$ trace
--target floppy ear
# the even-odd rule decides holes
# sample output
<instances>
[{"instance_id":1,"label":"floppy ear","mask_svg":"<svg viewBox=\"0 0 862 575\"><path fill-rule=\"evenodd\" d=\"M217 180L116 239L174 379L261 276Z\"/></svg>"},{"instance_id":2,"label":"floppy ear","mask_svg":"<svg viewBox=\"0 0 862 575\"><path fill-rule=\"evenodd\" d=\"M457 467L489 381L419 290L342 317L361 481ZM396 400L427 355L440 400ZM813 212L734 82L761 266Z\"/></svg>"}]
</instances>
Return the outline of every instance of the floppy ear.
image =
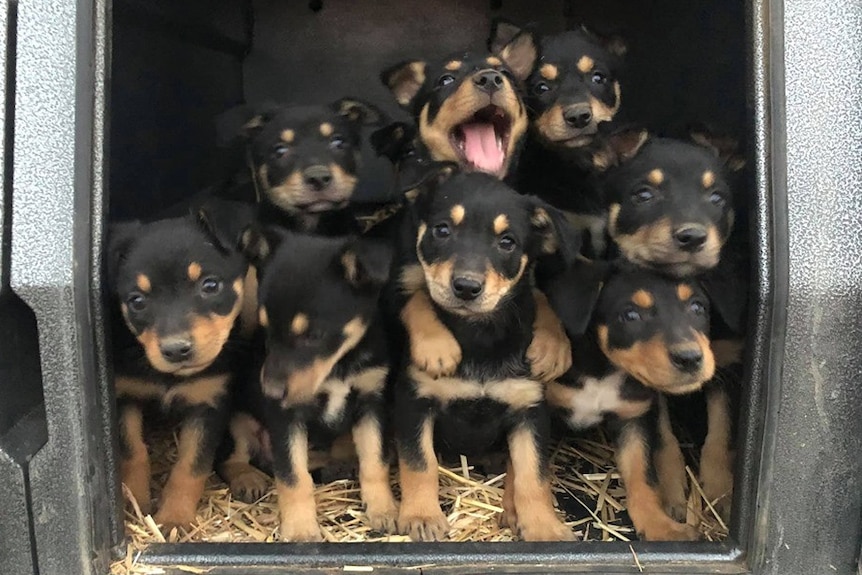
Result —
<instances>
[{"instance_id":1,"label":"floppy ear","mask_svg":"<svg viewBox=\"0 0 862 575\"><path fill-rule=\"evenodd\" d=\"M519 82L523 82L530 75L539 56L538 44L535 36L532 31L526 30L522 30L509 42L500 50L499 55Z\"/></svg>"},{"instance_id":2,"label":"floppy ear","mask_svg":"<svg viewBox=\"0 0 862 575\"><path fill-rule=\"evenodd\" d=\"M510 21L501 17L497 17L492 20L490 34L487 43L488 50L493 54L498 54L522 29Z\"/></svg>"},{"instance_id":3,"label":"floppy ear","mask_svg":"<svg viewBox=\"0 0 862 575\"><path fill-rule=\"evenodd\" d=\"M606 262L597 260L591 261L584 258L578 258L563 272L547 279L540 287L547 297L552 308L556 313L565 327L568 334L572 336L584 335L588 327L605 279L610 270L610 265Z\"/></svg>"},{"instance_id":4,"label":"floppy ear","mask_svg":"<svg viewBox=\"0 0 862 575\"><path fill-rule=\"evenodd\" d=\"M738 152L739 144L737 139L725 134L718 134L711 130L704 124L689 127L689 136L694 142L711 150L731 172L738 172L745 166L745 158Z\"/></svg>"},{"instance_id":5,"label":"floppy ear","mask_svg":"<svg viewBox=\"0 0 862 575\"><path fill-rule=\"evenodd\" d=\"M423 170L417 172L415 178L408 188L401 190L407 201L416 205L419 210L423 209L431 194L441 185L450 179L460 169L456 162L442 161L444 162L429 162Z\"/></svg>"},{"instance_id":6,"label":"floppy ear","mask_svg":"<svg viewBox=\"0 0 862 575\"><path fill-rule=\"evenodd\" d=\"M240 239L241 248L243 253L250 262L260 270L272 256L284 241L289 241L290 232L272 226L262 227L255 222L245 228L242 233Z\"/></svg>"},{"instance_id":7,"label":"floppy ear","mask_svg":"<svg viewBox=\"0 0 862 575\"><path fill-rule=\"evenodd\" d=\"M384 121L384 114L376 106L358 99L352 98L343 98L330 105L330 108L340 115L345 117L352 124L363 126L380 126Z\"/></svg>"},{"instance_id":8,"label":"floppy ear","mask_svg":"<svg viewBox=\"0 0 862 575\"><path fill-rule=\"evenodd\" d=\"M612 55L621 58L627 53L628 48L623 38L617 35L607 35L601 34L582 24L581 30L587 35L600 45Z\"/></svg>"},{"instance_id":9,"label":"floppy ear","mask_svg":"<svg viewBox=\"0 0 862 575\"><path fill-rule=\"evenodd\" d=\"M243 104L227 110L218 115L215 120L216 128L217 142L220 147L229 147L238 139L250 140L277 112L279 108L277 104L269 102L255 105Z\"/></svg>"},{"instance_id":10,"label":"floppy ear","mask_svg":"<svg viewBox=\"0 0 862 575\"><path fill-rule=\"evenodd\" d=\"M580 250L582 241L581 234L570 224L561 211L551 206L538 198L530 196L529 199L531 212L530 221L532 228L539 238L539 252L540 256L558 255L562 260L564 266L574 261Z\"/></svg>"},{"instance_id":11,"label":"floppy ear","mask_svg":"<svg viewBox=\"0 0 862 575\"><path fill-rule=\"evenodd\" d=\"M390 160L393 164L397 164L402 158L406 150L408 144L412 141L416 131L415 126L404 122L394 122L375 131L370 135L370 142L372 147L379 156L383 156Z\"/></svg>"},{"instance_id":12,"label":"floppy ear","mask_svg":"<svg viewBox=\"0 0 862 575\"><path fill-rule=\"evenodd\" d=\"M393 254L392 247L387 243L380 241L360 238L348 243L338 256L338 262L345 277L350 284L356 288L380 288L388 281Z\"/></svg>"},{"instance_id":13,"label":"floppy ear","mask_svg":"<svg viewBox=\"0 0 862 575\"><path fill-rule=\"evenodd\" d=\"M413 100L418 93L425 81L427 63L420 60L409 60L397 64L384 70L380 76L381 81L390 89L399 105L405 108L409 108Z\"/></svg>"},{"instance_id":14,"label":"floppy ear","mask_svg":"<svg viewBox=\"0 0 862 575\"><path fill-rule=\"evenodd\" d=\"M649 134L646 128L630 126L616 131L604 137L601 146L593 155L592 159L593 167L599 171L604 171L629 160L635 156L649 139Z\"/></svg>"},{"instance_id":15,"label":"floppy ear","mask_svg":"<svg viewBox=\"0 0 862 575\"><path fill-rule=\"evenodd\" d=\"M140 221L135 220L133 221L111 224L109 228L106 258L106 269L108 282L112 289L116 287L117 276L120 265L134 242L142 226Z\"/></svg>"},{"instance_id":16,"label":"floppy ear","mask_svg":"<svg viewBox=\"0 0 862 575\"><path fill-rule=\"evenodd\" d=\"M240 238L242 233L255 219L256 209L253 204L242 202L224 200L217 198L209 198L198 208L195 215L198 223L207 235L211 237L219 250L225 253L235 251L240 247Z\"/></svg>"}]
</instances>

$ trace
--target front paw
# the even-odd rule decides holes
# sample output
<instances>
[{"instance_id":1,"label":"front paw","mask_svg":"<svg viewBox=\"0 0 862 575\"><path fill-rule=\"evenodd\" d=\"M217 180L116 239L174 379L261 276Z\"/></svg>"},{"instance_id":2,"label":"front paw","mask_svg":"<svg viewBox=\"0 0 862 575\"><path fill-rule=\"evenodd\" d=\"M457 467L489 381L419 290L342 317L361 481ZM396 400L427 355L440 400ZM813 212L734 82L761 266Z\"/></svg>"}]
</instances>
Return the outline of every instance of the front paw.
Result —
<instances>
[{"instance_id":1,"label":"front paw","mask_svg":"<svg viewBox=\"0 0 862 575\"><path fill-rule=\"evenodd\" d=\"M247 470L231 480L230 485L230 490L234 497L239 500L246 503L253 503L261 498L267 493L269 485L269 477L259 470L253 467L249 466Z\"/></svg>"},{"instance_id":2,"label":"front paw","mask_svg":"<svg viewBox=\"0 0 862 575\"><path fill-rule=\"evenodd\" d=\"M638 530L638 537L643 540L652 541L695 541L701 538L700 534L696 528L689 524L676 522L669 517L662 517L650 522L650 524Z\"/></svg>"},{"instance_id":3,"label":"front paw","mask_svg":"<svg viewBox=\"0 0 862 575\"><path fill-rule=\"evenodd\" d=\"M441 511L435 513L423 514L406 514L402 513L399 517L397 523L399 534L407 535L414 541L442 541L446 536L450 527L448 521Z\"/></svg>"},{"instance_id":4,"label":"front paw","mask_svg":"<svg viewBox=\"0 0 862 575\"><path fill-rule=\"evenodd\" d=\"M162 506L162 508L158 511L154 517L154 521L161 526L162 532L167 535L175 528L180 528L188 531L191 527L196 515L196 510L192 508L182 508L178 506Z\"/></svg>"},{"instance_id":5,"label":"front paw","mask_svg":"<svg viewBox=\"0 0 862 575\"><path fill-rule=\"evenodd\" d=\"M575 534L571 529L556 518L555 519L532 525L520 525L518 531L521 538L525 541L575 541Z\"/></svg>"},{"instance_id":6,"label":"front paw","mask_svg":"<svg viewBox=\"0 0 862 575\"><path fill-rule=\"evenodd\" d=\"M531 364L531 374L538 380L547 382L557 379L566 373L571 366L571 343L560 325L559 329L536 328L533 339L527 351L527 358Z\"/></svg>"},{"instance_id":7,"label":"front paw","mask_svg":"<svg viewBox=\"0 0 862 575\"><path fill-rule=\"evenodd\" d=\"M323 536L316 518L283 517L280 527L281 540L287 542L319 542L323 541Z\"/></svg>"},{"instance_id":8,"label":"front paw","mask_svg":"<svg viewBox=\"0 0 862 575\"><path fill-rule=\"evenodd\" d=\"M399 510L396 503L393 500L391 503L381 506L368 506L366 509L366 515L368 523L373 530L385 533L394 533L398 532L397 523Z\"/></svg>"},{"instance_id":9,"label":"front paw","mask_svg":"<svg viewBox=\"0 0 862 575\"><path fill-rule=\"evenodd\" d=\"M411 357L414 365L427 373L432 377L448 376L454 373L462 358L462 351L456 339L447 331L443 331L432 336L421 337L411 340Z\"/></svg>"},{"instance_id":10,"label":"front paw","mask_svg":"<svg viewBox=\"0 0 862 575\"><path fill-rule=\"evenodd\" d=\"M732 473L728 471L720 471L714 470L711 474L702 473L701 482L704 495L725 523L729 520L732 499L733 481Z\"/></svg>"}]
</instances>

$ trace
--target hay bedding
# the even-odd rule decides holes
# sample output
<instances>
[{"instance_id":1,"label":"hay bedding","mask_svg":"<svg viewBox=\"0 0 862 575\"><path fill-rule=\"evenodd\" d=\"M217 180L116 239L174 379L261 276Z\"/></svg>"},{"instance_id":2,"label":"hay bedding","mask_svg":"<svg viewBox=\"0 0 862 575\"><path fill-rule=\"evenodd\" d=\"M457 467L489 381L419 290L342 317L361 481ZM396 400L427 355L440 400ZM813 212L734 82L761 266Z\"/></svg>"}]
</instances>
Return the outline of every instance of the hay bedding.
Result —
<instances>
[{"instance_id":1,"label":"hay bedding","mask_svg":"<svg viewBox=\"0 0 862 575\"><path fill-rule=\"evenodd\" d=\"M628 541L636 539L625 508L625 493L614 464L613 451L603 434L597 432L585 437L563 439L552 450L551 461L554 477L554 489L560 509L567 523L581 540ZM278 509L274 488L254 504L247 504L232 498L229 489L214 473L209 480L193 526L188 532L175 530L163 535L151 517L142 514L128 492L124 489L127 506L125 525L128 542L125 557L112 565L111 575L153 575L164 573L163 569L145 565L139 556L149 545L167 542L272 542L278 540ZM441 504L452 526L448 540L494 542L515 540L511 530L498 526L504 475L491 472L486 475L464 458L459 463L439 467ZM325 540L331 542L408 542L409 537L373 532L364 522L358 484L353 478L341 478L317 486L318 517ZM706 540L723 540L728 530L705 499L693 473L689 469L690 489L688 523L697 525ZM164 436L151 438L154 496L158 496L176 455L176 437ZM393 472L393 485L398 496L397 478ZM195 568L180 568L189 572L205 572Z\"/></svg>"}]
</instances>

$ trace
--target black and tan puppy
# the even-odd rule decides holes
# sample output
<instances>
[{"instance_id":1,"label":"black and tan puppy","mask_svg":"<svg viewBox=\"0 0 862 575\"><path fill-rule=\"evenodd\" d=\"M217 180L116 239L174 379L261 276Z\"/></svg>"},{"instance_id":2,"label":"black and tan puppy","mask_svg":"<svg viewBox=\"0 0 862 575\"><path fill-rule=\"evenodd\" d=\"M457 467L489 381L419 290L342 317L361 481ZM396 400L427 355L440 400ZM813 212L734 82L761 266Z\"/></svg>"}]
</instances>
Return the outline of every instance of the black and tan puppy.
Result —
<instances>
[{"instance_id":1,"label":"black and tan puppy","mask_svg":"<svg viewBox=\"0 0 862 575\"><path fill-rule=\"evenodd\" d=\"M248 264L238 249L242 206L219 206L189 216L143 224L138 222L115 225L111 230L108 271L116 306L114 371L120 426L121 476L145 514L150 511L150 461L143 435L145 415L158 414L172 416L180 421L179 454L163 492L161 504L155 519L167 530L174 526L187 526L192 522L228 418L230 388L233 376L245 360L241 348L232 346L235 324L243 303L243 280ZM213 212L224 209L235 217L225 218Z\"/></svg>"},{"instance_id":2,"label":"black and tan puppy","mask_svg":"<svg viewBox=\"0 0 862 575\"><path fill-rule=\"evenodd\" d=\"M517 84L528 76L536 56L536 48L532 35L525 35L502 50L499 55L459 53L439 62L430 63L420 60L405 61L390 67L381 74L381 80L392 92L398 103L412 114L417 121L419 137L433 160L456 162L463 170L487 172L501 179L507 176L516 164L528 123L526 111Z\"/></svg>"},{"instance_id":3,"label":"black and tan puppy","mask_svg":"<svg viewBox=\"0 0 862 575\"><path fill-rule=\"evenodd\" d=\"M593 252L600 256L605 248L605 209L593 176L592 154L605 144L599 132L600 124L613 121L622 103L619 73L626 46L618 39L601 39L584 28L553 35L542 36L539 40L539 54L524 85L524 98L530 117L530 126L518 170L516 186L521 192L537 194L554 206L565 211L576 227L589 231ZM495 22L489 42L492 48L503 47L523 32L510 23Z\"/></svg>"},{"instance_id":4,"label":"black and tan puppy","mask_svg":"<svg viewBox=\"0 0 862 575\"><path fill-rule=\"evenodd\" d=\"M573 366L568 374L547 387L547 399L552 409L573 429L585 429L607 420L615 433L617 464L627 492L627 509L639 537L649 540L688 540L697 538L696 529L672 518L684 520L686 513L686 478L682 453L671 430L667 410L661 394L679 395L695 392L714 376L715 362L709 340L709 301L696 282L672 279L652 271L625 266L606 273L599 263L585 264L562 275L549 290L549 298L573 336Z\"/></svg>"},{"instance_id":5,"label":"black and tan puppy","mask_svg":"<svg viewBox=\"0 0 862 575\"><path fill-rule=\"evenodd\" d=\"M389 485L389 466L384 447L384 390L389 368L389 356L378 305L380 291L388 277L392 251L385 245L367 240L327 238L267 229L262 232L248 230L242 242L261 273L259 292L259 323L265 328L266 352L260 372L262 418L269 432L281 520L281 539L288 541L317 541L323 539L317 520L312 478L309 472L309 449L328 446L339 437L351 432L358 456L361 493L369 523L374 529L393 531L398 508Z\"/></svg>"},{"instance_id":6,"label":"black and tan puppy","mask_svg":"<svg viewBox=\"0 0 862 575\"><path fill-rule=\"evenodd\" d=\"M357 226L349 205L358 180L361 127L380 123L382 114L373 105L354 99L345 98L327 106L270 106L253 112L241 129L241 135L247 141L248 161L254 174L255 191L260 204L260 220L265 223L274 223L290 229L327 235L342 235L355 230Z\"/></svg>"},{"instance_id":7,"label":"black and tan puppy","mask_svg":"<svg viewBox=\"0 0 862 575\"><path fill-rule=\"evenodd\" d=\"M526 357L536 305L529 279L534 262L542 255L559 249L562 218L555 218L546 204L533 197L521 196L488 174L459 174L420 192L399 246L406 258L399 282L408 291L421 294L430 305L420 313L401 315L411 337L431 322L445 326L461 350L460 362L448 377L435 378L408 358L397 378L394 415L402 497L398 529L415 540L441 540L449 528L439 504L436 450L466 454L481 454L497 447L508 447L510 463L506 490L516 512L509 525L526 540L572 540L573 534L555 515L545 448L550 427L541 382L531 377ZM433 341L419 341L410 344L433 345Z\"/></svg>"}]
</instances>

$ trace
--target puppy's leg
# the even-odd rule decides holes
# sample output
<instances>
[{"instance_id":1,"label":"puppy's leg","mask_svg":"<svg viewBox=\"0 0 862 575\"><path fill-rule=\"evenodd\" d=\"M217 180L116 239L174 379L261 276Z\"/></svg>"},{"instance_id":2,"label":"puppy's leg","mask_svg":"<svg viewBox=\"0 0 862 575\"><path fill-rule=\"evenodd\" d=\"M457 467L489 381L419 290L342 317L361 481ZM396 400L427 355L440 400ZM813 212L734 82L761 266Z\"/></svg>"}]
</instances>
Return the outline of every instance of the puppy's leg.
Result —
<instances>
[{"instance_id":1,"label":"puppy's leg","mask_svg":"<svg viewBox=\"0 0 862 575\"><path fill-rule=\"evenodd\" d=\"M308 469L308 438L305 426L291 417L288 412L278 410L281 421L275 421L268 416L268 426L272 435L274 459L273 463L281 523L280 529L282 541L304 542L319 541L323 539L317 519L313 480Z\"/></svg>"},{"instance_id":2,"label":"puppy's leg","mask_svg":"<svg viewBox=\"0 0 862 575\"><path fill-rule=\"evenodd\" d=\"M507 462L506 474L504 480L502 499L502 505L503 511L499 519L499 523L501 527L509 527L515 535L518 535L518 516L515 508L514 495L514 470L510 458Z\"/></svg>"},{"instance_id":3,"label":"puppy's leg","mask_svg":"<svg viewBox=\"0 0 862 575\"><path fill-rule=\"evenodd\" d=\"M401 319L408 333L412 363L433 377L438 377L453 374L462 358L462 354L460 346L452 334L438 318L434 310L429 297L425 291L419 290L411 295L401 312Z\"/></svg>"},{"instance_id":4,"label":"puppy's leg","mask_svg":"<svg viewBox=\"0 0 862 575\"><path fill-rule=\"evenodd\" d=\"M239 412L232 415L229 427L230 436L233 441L233 449L227 459L218 465L218 472L229 485L232 495L245 503L251 503L261 498L266 493L269 482L267 475L249 463L254 456L263 450L260 444L261 424L255 418L246 413Z\"/></svg>"},{"instance_id":5,"label":"puppy's leg","mask_svg":"<svg viewBox=\"0 0 862 575\"><path fill-rule=\"evenodd\" d=\"M558 518L553 505L554 498L551 489L547 457L543 451L548 435L547 413L543 406L528 409L525 419L509 432L508 438L510 465L513 476L510 485L515 489L512 495L517 523L517 530L525 541L563 541L574 540L574 533Z\"/></svg>"},{"instance_id":6,"label":"puppy's leg","mask_svg":"<svg viewBox=\"0 0 862 575\"><path fill-rule=\"evenodd\" d=\"M660 396L658 402L658 439L654 457L658 481L658 485L664 506L670 516L678 521L686 521L687 503L686 493L687 481L685 469L685 461L677 439L672 430L667 404L664 397Z\"/></svg>"},{"instance_id":7,"label":"puppy's leg","mask_svg":"<svg viewBox=\"0 0 862 575\"><path fill-rule=\"evenodd\" d=\"M733 454L731 448L731 429L730 398L721 383L713 382L706 387L707 417L707 432L700 458L700 479L704 493L725 521L729 516L732 498L733 480Z\"/></svg>"},{"instance_id":8,"label":"puppy's leg","mask_svg":"<svg viewBox=\"0 0 862 575\"><path fill-rule=\"evenodd\" d=\"M374 530L395 533L398 507L391 489L389 463L385 454L382 424L384 414L383 405L373 405L353 427L353 436L359 461L359 473L361 496L366 508L366 513L369 523Z\"/></svg>"},{"instance_id":9,"label":"puppy's leg","mask_svg":"<svg viewBox=\"0 0 862 575\"><path fill-rule=\"evenodd\" d=\"M655 441L657 433L655 419L658 415L653 411L640 417L624 422L617 438L617 463L627 494L627 509L639 537L645 540L662 541L698 540L698 533L692 526L675 521L664 512L656 485L655 470L652 464L651 443Z\"/></svg>"},{"instance_id":10,"label":"puppy's leg","mask_svg":"<svg viewBox=\"0 0 862 575\"><path fill-rule=\"evenodd\" d=\"M121 400L119 408L121 468L121 475L122 481L128 488L144 514L149 514L152 508L150 486L151 466L146 444L143 439L143 415L140 407L132 403Z\"/></svg>"},{"instance_id":11,"label":"puppy's leg","mask_svg":"<svg viewBox=\"0 0 862 575\"><path fill-rule=\"evenodd\" d=\"M437 461L433 445L433 415L416 412L406 413L400 412L396 403L397 430L396 428L399 465L399 474L402 497L397 524L400 533L408 535L415 541L434 541L443 540L449 529L449 524L439 505Z\"/></svg>"},{"instance_id":12,"label":"puppy's leg","mask_svg":"<svg viewBox=\"0 0 862 575\"><path fill-rule=\"evenodd\" d=\"M552 381L566 373L571 366L571 345L561 322L552 309L546 297L541 291L534 289L533 293L536 304L536 314L533 326L533 338L526 355L531 364L531 370L533 377L542 381Z\"/></svg>"}]
</instances>

